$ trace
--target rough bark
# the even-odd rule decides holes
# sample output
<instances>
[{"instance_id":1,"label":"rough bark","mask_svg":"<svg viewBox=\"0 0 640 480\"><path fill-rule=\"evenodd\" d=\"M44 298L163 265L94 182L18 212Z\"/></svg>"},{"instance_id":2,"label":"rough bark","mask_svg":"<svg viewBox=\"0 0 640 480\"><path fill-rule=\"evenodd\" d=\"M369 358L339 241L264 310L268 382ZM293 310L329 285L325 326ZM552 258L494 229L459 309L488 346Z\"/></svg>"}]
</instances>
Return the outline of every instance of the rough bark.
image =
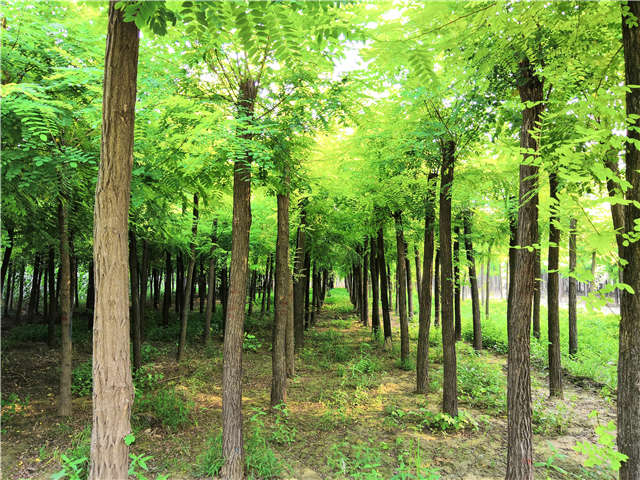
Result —
<instances>
[{"instance_id":1,"label":"rough bark","mask_svg":"<svg viewBox=\"0 0 640 480\"><path fill-rule=\"evenodd\" d=\"M196 260L195 243L197 232L199 215L198 204L199 200L197 192L193 198L193 208L192 231L190 246L190 252L189 261L187 269L187 273L186 284L184 290L184 296L181 311L181 327L177 355L177 361L180 362L184 359L184 355L186 347L188 320L188 313L187 306L191 305L192 291L192 287ZM244 306L243 311L244 314Z\"/></svg>"},{"instance_id":2,"label":"rough bark","mask_svg":"<svg viewBox=\"0 0 640 480\"><path fill-rule=\"evenodd\" d=\"M244 330L246 288L248 271L249 239L251 223L251 183L250 154L246 152L246 158L235 159L234 168L232 245L230 275L230 284L224 342L223 385L222 417L223 423L223 450L224 464L222 468L222 477L231 480L241 480L244 476L244 458L242 424L242 346ZM252 78L247 78L241 84L238 106L239 115L246 118L252 118L255 99L257 94L257 84ZM250 139L250 134L244 134L245 139Z\"/></svg>"},{"instance_id":3,"label":"rough bark","mask_svg":"<svg viewBox=\"0 0 640 480\"><path fill-rule=\"evenodd\" d=\"M577 279L573 276L575 273L577 260L576 243L576 232L577 220L573 216L570 220L569 247L569 283L568 306L569 346L569 354L572 356L577 354L578 349L577 326Z\"/></svg>"},{"instance_id":4,"label":"rough bark","mask_svg":"<svg viewBox=\"0 0 640 480\"><path fill-rule=\"evenodd\" d=\"M440 243L442 322L443 364L443 411L454 417L458 415L457 389L457 367L455 345L455 333L453 303L454 299L454 277L452 260L451 217L451 189L454 177L455 145L454 140L443 141L442 148L441 182L440 191L440 201L439 235Z\"/></svg>"},{"instance_id":5,"label":"rough bark","mask_svg":"<svg viewBox=\"0 0 640 480\"><path fill-rule=\"evenodd\" d=\"M556 175L552 172L549 176L551 208L549 223L548 277L548 289L547 293L548 307L548 355L549 377L549 396L562 398L563 393L561 367L560 346L559 317L559 253L560 231L557 226L558 218L557 210L558 206L557 190L558 186Z\"/></svg>"},{"instance_id":6,"label":"rough bark","mask_svg":"<svg viewBox=\"0 0 640 480\"><path fill-rule=\"evenodd\" d=\"M529 62L526 58L519 65L520 75L518 88L522 102L532 102L529 106L525 106L522 113L523 119L520 136L520 145L525 153L520 169L519 207L516 243L520 248L515 249L515 264L512 268L510 296L511 303L510 316L508 320L508 392L507 396L508 410L507 469L506 476L508 480L533 480L533 463L531 413L530 352L530 332L531 310L535 272L535 252L525 248L533 245L537 238L537 211L536 179L539 169L528 161L537 148L537 141L532 132L538 124L543 107L543 84L536 75Z\"/></svg>"},{"instance_id":7,"label":"rough bark","mask_svg":"<svg viewBox=\"0 0 640 480\"><path fill-rule=\"evenodd\" d=\"M61 358L60 389L58 401L58 415L65 417L71 416L72 410L71 384L72 378L72 351L71 328L71 303L72 301L70 283L71 284L69 245L69 234L66 201L60 197L58 208L58 218L60 249L60 264L61 276L60 299L61 341Z\"/></svg>"},{"instance_id":8,"label":"rough bark","mask_svg":"<svg viewBox=\"0 0 640 480\"><path fill-rule=\"evenodd\" d=\"M401 361L404 366L409 361L409 333L408 328L407 305L406 301L407 297L407 286L405 269L406 265L405 250L405 246L402 222L402 213L398 211L393 214L395 223L397 254L398 299L398 303L401 343Z\"/></svg>"},{"instance_id":9,"label":"rough bark","mask_svg":"<svg viewBox=\"0 0 640 480\"><path fill-rule=\"evenodd\" d=\"M378 269L381 283L380 288L382 308L384 341L385 346L390 346L392 339L390 315L389 294L388 277L386 271L386 263L384 249L384 243L383 228L380 226L377 236Z\"/></svg>"},{"instance_id":10,"label":"rough bark","mask_svg":"<svg viewBox=\"0 0 640 480\"><path fill-rule=\"evenodd\" d=\"M115 1L109 3L109 18L105 59L101 156L95 200L94 217L94 255L96 295L93 338L93 423L91 445L90 480L127 478L129 448L122 439L130 432L130 414L133 397L129 352L128 264L128 217L132 160L139 36L138 30L134 23L124 23L122 10L115 10Z\"/></svg>"},{"instance_id":11,"label":"rough bark","mask_svg":"<svg viewBox=\"0 0 640 480\"><path fill-rule=\"evenodd\" d=\"M618 417L617 443L619 451L627 455L629 459L621 465L620 480L637 480L640 476L640 241L635 241L623 247L620 257L627 261L622 270L623 282L631 287L635 294L623 290L620 308L621 315L619 341L618 380L617 413ZM622 29L625 63L625 81L628 86L635 85L626 92L626 110L627 118L633 118L634 128L628 128L625 157L626 167L626 180L631 186L625 194L631 202L625 206L625 220L624 231L628 233L637 232L636 224L640 218L640 119L640 76L640 28L638 24L640 17L640 2L626 2L623 6L628 7L635 20L633 26L627 23L628 18L623 18Z\"/></svg>"},{"instance_id":12,"label":"rough bark","mask_svg":"<svg viewBox=\"0 0 640 480\"><path fill-rule=\"evenodd\" d=\"M133 318L132 332L133 348L133 365L134 371L139 370L142 364L141 357L141 327L139 297L139 281L137 251L137 245L135 232L132 228L129 232L129 263L131 299L131 311Z\"/></svg>"},{"instance_id":13,"label":"rough bark","mask_svg":"<svg viewBox=\"0 0 640 480\"><path fill-rule=\"evenodd\" d=\"M540 338L540 313L541 291L541 250L536 248L535 255L535 276L534 283L533 306L532 320L533 336L538 339Z\"/></svg>"},{"instance_id":14,"label":"rough bark","mask_svg":"<svg viewBox=\"0 0 640 480\"><path fill-rule=\"evenodd\" d=\"M294 328L294 302L293 297L294 293L293 280L291 269L287 265L287 270L288 280L287 285L288 307L285 342L287 375L288 378L292 378L295 373L295 354L294 341L295 337Z\"/></svg>"},{"instance_id":15,"label":"rough bark","mask_svg":"<svg viewBox=\"0 0 640 480\"><path fill-rule=\"evenodd\" d=\"M463 218L464 224L464 238L465 248L468 265L468 271L471 291L473 330L473 346L475 350L482 350L482 335L480 311L480 306L478 282L476 274L475 259L471 234L471 212L466 212Z\"/></svg>"}]
</instances>

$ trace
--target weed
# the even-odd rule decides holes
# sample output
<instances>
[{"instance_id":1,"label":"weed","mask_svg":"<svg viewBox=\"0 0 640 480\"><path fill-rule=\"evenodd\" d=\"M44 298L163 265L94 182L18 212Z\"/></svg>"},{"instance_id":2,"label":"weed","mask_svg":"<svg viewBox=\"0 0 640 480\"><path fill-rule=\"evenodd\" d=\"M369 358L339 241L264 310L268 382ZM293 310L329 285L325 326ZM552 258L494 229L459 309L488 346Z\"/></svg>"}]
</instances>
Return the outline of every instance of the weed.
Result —
<instances>
[{"instance_id":1,"label":"weed","mask_svg":"<svg viewBox=\"0 0 640 480\"><path fill-rule=\"evenodd\" d=\"M170 431L175 431L189 422L191 413L195 405L193 401L187 400L177 393L165 389L149 392L142 395L135 405L136 409L136 418L150 425L160 424Z\"/></svg>"},{"instance_id":2,"label":"weed","mask_svg":"<svg viewBox=\"0 0 640 480\"><path fill-rule=\"evenodd\" d=\"M15 393L11 393L7 398L1 401L1 407L3 428L1 433L6 433L6 429L3 426L18 416L23 414L25 409L29 403L29 396L27 396L22 399Z\"/></svg>"},{"instance_id":3,"label":"weed","mask_svg":"<svg viewBox=\"0 0 640 480\"><path fill-rule=\"evenodd\" d=\"M72 372L72 382L71 391L75 396L82 397L90 395L92 391L92 363L90 359L77 365Z\"/></svg>"},{"instance_id":4,"label":"weed","mask_svg":"<svg viewBox=\"0 0 640 480\"><path fill-rule=\"evenodd\" d=\"M274 407L276 411L274 427L271 433L271 440L279 444L291 445L295 440L297 431L295 427L289 424L289 413L285 404L281 404Z\"/></svg>"},{"instance_id":5,"label":"weed","mask_svg":"<svg viewBox=\"0 0 640 480\"><path fill-rule=\"evenodd\" d=\"M486 358L478 355L471 351L469 356L461 356L459 366L457 371L458 375L458 387L461 400L470 406L482 408L492 413L500 414L506 412L506 381L499 365L495 364L487 363Z\"/></svg>"},{"instance_id":6,"label":"weed","mask_svg":"<svg viewBox=\"0 0 640 480\"><path fill-rule=\"evenodd\" d=\"M533 432L544 435L561 434L565 433L568 427L569 409L566 404L560 402L555 409L549 408L544 399L537 399L534 403L532 411L532 416Z\"/></svg>"},{"instance_id":7,"label":"weed","mask_svg":"<svg viewBox=\"0 0 640 480\"><path fill-rule=\"evenodd\" d=\"M245 332L243 342L243 351L251 351L256 352L260 349L262 345L260 341L256 337L256 336Z\"/></svg>"},{"instance_id":8,"label":"weed","mask_svg":"<svg viewBox=\"0 0 640 480\"><path fill-rule=\"evenodd\" d=\"M350 444L346 442L343 442L331 445L329 455L327 459L328 466L336 472L353 479L364 480L372 480L383 479L384 477L377 469L382 466L379 460L379 452L374 448L369 445L361 444Z\"/></svg>"},{"instance_id":9,"label":"weed","mask_svg":"<svg viewBox=\"0 0 640 480\"><path fill-rule=\"evenodd\" d=\"M616 427L613 421L609 421L605 426L598 423L595 429L598 439L596 443L585 441L578 442L573 448L577 452L587 456L583 466L588 467L598 466L610 473L619 471L622 462L626 461L628 457L624 454L617 451L616 446ZM593 411L589 414L589 418L597 418L597 411Z\"/></svg>"}]
</instances>

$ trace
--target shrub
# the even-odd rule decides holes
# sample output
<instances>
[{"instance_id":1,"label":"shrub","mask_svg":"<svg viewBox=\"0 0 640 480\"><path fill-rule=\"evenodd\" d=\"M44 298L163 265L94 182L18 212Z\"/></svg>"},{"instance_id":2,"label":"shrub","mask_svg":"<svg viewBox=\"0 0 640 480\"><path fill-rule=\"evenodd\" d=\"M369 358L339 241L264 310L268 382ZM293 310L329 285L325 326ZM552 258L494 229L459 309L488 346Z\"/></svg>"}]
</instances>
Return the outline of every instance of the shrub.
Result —
<instances>
[{"instance_id":1,"label":"shrub","mask_svg":"<svg viewBox=\"0 0 640 480\"><path fill-rule=\"evenodd\" d=\"M250 351L257 352L262 345L260 341L256 337L256 336L245 332L243 342L243 351Z\"/></svg>"},{"instance_id":2,"label":"shrub","mask_svg":"<svg viewBox=\"0 0 640 480\"><path fill-rule=\"evenodd\" d=\"M189 422L191 413L194 407L194 402L187 400L177 393L173 391L163 389L143 394L135 404L137 418L151 425L157 424L161 425L170 431L175 431Z\"/></svg>"}]
</instances>

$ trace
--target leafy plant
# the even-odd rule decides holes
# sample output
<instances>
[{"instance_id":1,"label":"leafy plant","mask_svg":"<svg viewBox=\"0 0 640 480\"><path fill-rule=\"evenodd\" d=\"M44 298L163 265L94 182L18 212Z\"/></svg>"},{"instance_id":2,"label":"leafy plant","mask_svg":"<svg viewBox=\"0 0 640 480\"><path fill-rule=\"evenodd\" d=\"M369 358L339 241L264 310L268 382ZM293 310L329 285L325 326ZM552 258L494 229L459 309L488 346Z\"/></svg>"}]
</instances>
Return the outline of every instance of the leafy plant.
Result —
<instances>
[{"instance_id":1,"label":"leafy plant","mask_svg":"<svg viewBox=\"0 0 640 480\"><path fill-rule=\"evenodd\" d=\"M274 426L271 433L271 440L277 443L282 444L290 445L295 442L296 435L297 431L295 427L289 424L289 413L285 404L275 405L276 413Z\"/></svg>"},{"instance_id":2,"label":"leafy plant","mask_svg":"<svg viewBox=\"0 0 640 480\"><path fill-rule=\"evenodd\" d=\"M256 337L255 335L251 334L245 332L243 342L243 350L257 352L261 348L262 344Z\"/></svg>"},{"instance_id":3,"label":"leafy plant","mask_svg":"<svg viewBox=\"0 0 640 480\"><path fill-rule=\"evenodd\" d=\"M79 397L82 397L90 395L92 391L92 379L93 381L92 373L92 361L90 360L81 363L72 370L72 384L71 389L73 394Z\"/></svg>"},{"instance_id":4,"label":"leafy plant","mask_svg":"<svg viewBox=\"0 0 640 480\"><path fill-rule=\"evenodd\" d=\"M135 417L151 425L157 424L161 425L171 431L175 431L190 422L191 413L195 405L193 401L185 399L184 397L176 392L165 389L144 393L135 405Z\"/></svg>"},{"instance_id":5,"label":"leafy plant","mask_svg":"<svg viewBox=\"0 0 640 480\"><path fill-rule=\"evenodd\" d=\"M622 463L627 460L628 456L616 450L616 435L615 437L616 427L613 421L609 421L605 426L598 423L595 429L598 438L595 444L586 440L579 442L574 446L574 450L579 453L586 455L586 459L584 463L585 467L599 466L613 472L619 471ZM589 418L597 418L597 411L593 411L589 414Z\"/></svg>"}]
</instances>

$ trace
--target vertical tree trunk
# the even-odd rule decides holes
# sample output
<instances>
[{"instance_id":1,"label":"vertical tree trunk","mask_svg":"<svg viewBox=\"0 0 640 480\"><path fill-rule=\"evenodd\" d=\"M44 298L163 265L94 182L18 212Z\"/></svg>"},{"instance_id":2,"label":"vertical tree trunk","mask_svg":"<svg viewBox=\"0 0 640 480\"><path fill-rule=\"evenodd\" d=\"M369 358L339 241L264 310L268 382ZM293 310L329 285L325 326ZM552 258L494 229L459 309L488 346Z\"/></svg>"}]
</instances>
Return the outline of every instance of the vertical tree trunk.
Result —
<instances>
[{"instance_id":1,"label":"vertical tree trunk","mask_svg":"<svg viewBox=\"0 0 640 480\"><path fill-rule=\"evenodd\" d=\"M486 268L485 287L485 319L489 319L490 299L490 279L491 255L492 245L490 244L488 248Z\"/></svg>"},{"instance_id":2,"label":"vertical tree trunk","mask_svg":"<svg viewBox=\"0 0 640 480\"><path fill-rule=\"evenodd\" d=\"M215 251L217 247L217 219L214 219L212 228L209 264L208 281L207 302L205 316L205 323L203 335L203 342L206 346L209 341L211 329L211 322L212 316L215 311L215 304L216 300L215 295L216 271L216 262Z\"/></svg>"},{"instance_id":3,"label":"vertical tree trunk","mask_svg":"<svg viewBox=\"0 0 640 480\"><path fill-rule=\"evenodd\" d=\"M229 292L228 279L228 274L227 255L223 260L223 264L221 274L221 297L223 320L223 336L226 327L227 309Z\"/></svg>"},{"instance_id":4,"label":"vertical tree trunk","mask_svg":"<svg viewBox=\"0 0 640 480\"><path fill-rule=\"evenodd\" d=\"M368 326L369 322L368 321L369 316L368 307L368 255L366 251L366 240L363 249L363 258L361 270L362 272L361 304L361 320L364 326Z\"/></svg>"},{"instance_id":5,"label":"vertical tree trunk","mask_svg":"<svg viewBox=\"0 0 640 480\"><path fill-rule=\"evenodd\" d=\"M309 299L310 289L311 265L310 258L310 253L305 251L304 268L305 275L304 278L304 330L308 329L310 324L310 303Z\"/></svg>"},{"instance_id":6,"label":"vertical tree trunk","mask_svg":"<svg viewBox=\"0 0 640 480\"><path fill-rule=\"evenodd\" d=\"M5 296L3 308L3 313L5 317L8 315L12 288L13 280L15 273L14 262L12 262L9 268L8 279L5 290ZM45 294L45 304L46 302L46 292ZM45 309L45 316L46 314L46 307ZM46 276L46 270L45 272L45 278ZM46 281L45 283L45 289L46 287Z\"/></svg>"},{"instance_id":7,"label":"vertical tree trunk","mask_svg":"<svg viewBox=\"0 0 640 480\"><path fill-rule=\"evenodd\" d=\"M440 315L441 311L440 300L441 296L440 289L440 251L439 246L436 250L436 253L434 263L434 294L433 292L434 300L434 324L436 328L440 326Z\"/></svg>"},{"instance_id":8,"label":"vertical tree trunk","mask_svg":"<svg viewBox=\"0 0 640 480\"><path fill-rule=\"evenodd\" d=\"M269 276L267 282L267 292L266 309L269 313L271 302L272 302L271 297L272 287L274 283L273 276L274 278L274 262L273 255L270 255L269 262ZM293 304L291 306L293 309Z\"/></svg>"},{"instance_id":9,"label":"vertical tree trunk","mask_svg":"<svg viewBox=\"0 0 640 480\"><path fill-rule=\"evenodd\" d=\"M60 258L61 280L60 296L61 324L61 358L60 389L58 401L58 415L65 417L71 416L72 410L71 396L72 364L71 315L71 299L70 285L71 281L70 274L69 241L66 200L60 197L58 208L58 217L60 241Z\"/></svg>"},{"instance_id":10,"label":"vertical tree trunk","mask_svg":"<svg viewBox=\"0 0 640 480\"><path fill-rule=\"evenodd\" d=\"M2 262L0 278L0 291L2 291L4 287L5 283L5 278L10 261L13 246L14 238L14 229L10 225L7 229L9 240L8 244L5 249Z\"/></svg>"},{"instance_id":11,"label":"vertical tree trunk","mask_svg":"<svg viewBox=\"0 0 640 480\"><path fill-rule=\"evenodd\" d=\"M21 323L22 317L22 311L24 295L24 286L25 268L25 264L23 260L21 263L21 267L19 283L19 291L17 304L16 311L16 317L17 323ZM56 283L54 279L52 283ZM55 286L53 290L55 293Z\"/></svg>"},{"instance_id":12,"label":"vertical tree trunk","mask_svg":"<svg viewBox=\"0 0 640 480\"><path fill-rule=\"evenodd\" d=\"M562 398L563 394L560 351L559 324L559 252L560 232L557 226L558 218L558 201L557 192L558 186L556 174L551 172L549 175L551 208L549 223L548 279L548 355L549 377L549 390L550 396Z\"/></svg>"},{"instance_id":13,"label":"vertical tree trunk","mask_svg":"<svg viewBox=\"0 0 640 480\"><path fill-rule=\"evenodd\" d=\"M418 250L418 246L414 243L414 254L416 274L416 289L418 297L418 302L420 305L420 298L422 293L421 286L421 276L420 259L420 255Z\"/></svg>"},{"instance_id":14,"label":"vertical tree trunk","mask_svg":"<svg viewBox=\"0 0 640 480\"><path fill-rule=\"evenodd\" d=\"M255 295L255 291L257 279L257 270L251 270L251 274L249 280L248 299L248 310L247 314L250 316L253 312L253 308Z\"/></svg>"},{"instance_id":15,"label":"vertical tree trunk","mask_svg":"<svg viewBox=\"0 0 640 480\"><path fill-rule=\"evenodd\" d=\"M511 480L533 480L532 434L531 423L530 343L530 332L531 310L535 272L535 252L523 247L531 247L537 239L537 180L538 168L525 162L520 165L519 211L516 244L520 247L515 252L515 270L512 270L510 295L511 307L508 323L508 417L507 466L506 479ZM543 108L543 84L535 74L533 67L526 58L519 65L521 79L518 88L522 102L532 102L522 112L523 120L520 137L521 148L525 151L524 161L537 150L537 142L532 132L538 124Z\"/></svg>"},{"instance_id":16,"label":"vertical tree trunk","mask_svg":"<svg viewBox=\"0 0 640 480\"><path fill-rule=\"evenodd\" d=\"M409 359L409 337L406 298L407 299L406 285L407 286L405 269L406 265L404 234L403 236L402 216L401 211L396 211L393 215L395 221L397 252L397 266L398 288L398 302L401 342L401 361L403 365L406 365Z\"/></svg>"},{"instance_id":17,"label":"vertical tree trunk","mask_svg":"<svg viewBox=\"0 0 640 480\"><path fill-rule=\"evenodd\" d=\"M158 310L159 306L160 286L161 278L161 274L162 270L154 266L152 270L153 292L153 304L154 310Z\"/></svg>"},{"instance_id":18,"label":"vertical tree trunk","mask_svg":"<svg viewBox=\"0 0 640 480\"><path fill-rule=\"evenodd\" d=\"M200 259L199 266L199 278L198 287L199 307L199 311L202 315L204 312L205 299L207 295L206 290L206 277L205 277L203 261L204 260Z\"/></svg>"},{"instance_id":19,"label":"vertical tree trunk","mask_svg":"<svg viewBox=\"0 0 640 480\"><path fill-rule=\"evenodd\" d=\"M442 319L443 369L443 411L453 417L458 416L457 387L457 367L455 345L454 306L454 277L452 261L451 238L451 190L454 177L455 143L452 139L441 143L442 155L440 197L439 237L440 245Z\"/></svg>"},{"instance_id":20,"label":"vertical tree trunk","mask_svg":"<svg viewBox=\"0 0 640 480\"><path fill-rule=\"evenodd\" d=\"M620 257L627 261L622 270L623 282L631 287L635 294L625 290L622 294L620 309L621 315L619 341L617 412L618 416L617 442L619 451L629 456L620 471L620 480L637 480L640 476L640 241L636 241L622 248ZM625 222L624 231L632 235L640 218L640 126L640 89L636 87L626 90L626 114L633 127L627 128L628 141L626 143L626 180L631 186L626 193L627 199L631 201L625 207ZM635 18L623 17L622 30L625 64L625 82L627 86L640 85L640 27L637 23L640 19L640 3L630 1L623 4Z\"/></svg>"},{"instance_id":21,"label":"vertical tree trunk","mask_svg":"<svg viewBox=\"0 0 640 480\"><path fill-rule=\"evenodd\" d=\"M482 350L482 335L480 311L480 306L478 282L476 274L475 260L471 235L472 235L471 228L472 212L467 212L463 217L464 225L464 239L466 255L468 263L468 267L470 283L472 305L473 331L473 346L475 350Z\"/></svg>"},{"instance_id":22,"label":"vertical tree trunk","mask_svg":"<svg viewBox=\"0 0 640 480\"><path fill-rule=\"evenodd\" d=\"M408 318L413 320L413 312L414 314L413 305L413 291L411 277L411 263L409 257L409 251L408 244L405 240L404 244L405 266L406 286L407 298L407 302Z\"/></svg>"},{"instance_id":23,"label":"vertical tree trunk","mask_svg":"<svg viewBox=\"0 0 640 480\"><path fill-rule=\"evenodd\" d=\"M541 291L541 251L538 247L535 252L535 277L534 281L533 304L532 325L533 323L533 336L538 339L540 338L540 313Z\"/></svg>"},{"instance_id":24,"label":"vertical tree trunk","mask_svg":"<svg viewBox=\"0 0 640 480\"><path fill-rule=\"evenodd\" d=\"M140 331L141 341L143 341L145 337L145 309L147 302L147 293L149 273L150 254L148 242L143 238L142 255L142 261L139 274L140 282L140 298L139 302L140 318Z\"/></svg>"},{"instance_id":25,"label":"vertical tree trunk","mask_svg":"<svg viewBox=\"0 0 640 480\"><path fill-rule=\"evenodd\" d=\"M271 407L286 403L287 368L287 346L286 337L291 298L289 290L290 277L289 264L289 174L285 174L284 181L285 193L277 194L278 216L276 250L276 270L275 275L276 285L275 289L276 297L274 308L274 326L272 350L272 368Z\"/></svg>"},{"instance_id":26,"label":"vertical tree trunk","mask_svg":"<svg viewBox=\"0 0 640 480\"><path fill-rule=\"evenodd\" d=\"M380 288L383 319L384 347L391 347L392 336L390 316L389 294L388 277L386 271L386 264L384 248L384 244L383 227L380 227L377 234L378 269L380 277Z\"/></svg>"},{"instance_id":27,"label":"vertical tree trunk","mask_svg":"<svg viewBox=\"0 0 640 480\"><path fill-rule=\"evenodd\" d=\"M39 281L41 274L40 270L41 266L41 261L40 254L36 253L34 258L32 280L31 285L31 289L28 307L27 316L28 321L32 320L37 308L37 304L39 300Z\"/></svg>"},{"instance_id":28,"label":"vertical tree trunk","mask_svg":"<svg viewBox=\"0 0 640 480\"><path fill-rule=\"evenodd\" d=\"M287 268L288 280L287 284L288 292L287 290L288 300L288 311L286 329L286 335L285 340L287 375L288 378L292 378L295 373L295 351L294 344L295 340L294 325L294 295L293 278L291 270L288 266Z\"/></svg>"},{"instance_id":29,"label":"vertical tree trunk","mask_svg":"<svg viewBox=\"0 0 640 480\"><path fill-rule=\"evenodd\" d=\"M134 371L138 371L141 367L142 363L141 356L141 314L140 303L138 262L137 249L137 242L135 232L132 227L129 231L129 262L131 301L131 310L133 318L132 334L133 346L133 365Z\"/></svg>"},{"instance_id":30,"label":"vertical tree trunk","mask_svg":"<svg viewBox=\"0 0 640 480\"><path fill-rule=\"evenodd\" d=\"M577 331L577 305L576 278L574 277L577 261L576 257L577 253L576 248L576 233L577 221L575 217L571 217L570 222L569 247L569 290L568 309L569 337L569 354L572 356L576 354L578 350Z\"/></svg>"},{"instance_id":31,"label":"vertical tree trunk","mask_svg":"<svg viewBox=\"0 0 640 480\"><path fill-rule=\"evenodd\" d=\"M89 316L89 327L92 331L93 325L93 315L95 303L95 296L94 263L92 258L88 265L88 279L87 294L85 308Z\"/></svg>"},{"instance_id":32,"label":"vertical tree trunk","mask_svg":"<svg viewBox=\"0 0 640 480\"><path fill-rule=\"evenodd\" d=\"M184 273L184 260L182 251L178 250L176 262L176 281L175 310L181 318L183 309L185 292Z\"/></svg>"},{"instance_id":33,"label":"vertical tree trunk","mask_svg":"<svg viewBox=\"0 0 640 480\"><path fill-rule=\"evenodd\" d=\"M380 327L379 298L379 284L378 261L378 254L375 241L372 235L369 240L370 246L370 266L372 290L372 309L371 307L372 330L376 336L379 331ZM325 282L326 280L326 274L325 276Z\"/></svg>"},{"instance_id":34,"label":"vertical tree trunk","mask_svg":"<svg viewBox=\"0 0 640 480\"><path fill-rule=\"evenodd\" d=\"M55 252L53 247L50 247L49 251L48 264L49 273L48 277L49 285L49 290L51 297L48 319L48 329L47 342L49 347L54 347L56 343L55 332L55 325L57 321L57 301L55 293Z\"/></svg>"},{"instance_id":35,"label":"vertical tree trunk","mask_svg":"<svg viewBox=\"0 0 640 480\"><path fill-rule=\"evenodd\" d=\"M433 264L434 244L435 210L434 186L437 174L432 172L429 176L430 183L425 200L424 250L423 276L421 280L419 299L419 325L416 368L416 379L417 393L422 394L427 393L429 384L428 366L429 342L431 311L431 281ZM417 277L419 275L419 256L416 248L415 256Z\"/></svg>"},{"instance_id":36,"label":"vertical tree trunk","mask_svg":"<svg viewBox=\"0 0 640 480\"><path fill-rule=\"evenodd\" d=\"M171 306L172 292L172 268L171 255L169 250L167 248L166 252L165 271L164 284L163 301L162 320L165 327L169 325L169 311Z\"/></svg>"},{"instance_id":37,"label":"vertical tree trunk","mask_svg":"<svg viewBox=\"0 0 640 480\"><path fill-rule=\"evenodd\" d=\"M460 255L460 251L459 244L461 236L461 233L459 225L454 226L455 239L453 243L453 258L454 292L454 308L455 330L455 340L458 341L462 339L461 332L461 290Z\"/></svg>"},{"instance_id":38,"label":"vertical tree trunk","mask_svg":"<svg viewBox=\"0 0 640 480\"><path fill-rule=\"evenodd\" d=\"M192 287L196 260L195 243L197 235L198 220L199 216L198 205L198 194L195 192L193 199L193 209L192 232L190 247L190 254L187 272L186 284L184 290L184 295L181 311L181 326L177 357L177 361L180 362L184 359L184 355L186 347L188 319L188 312L187 307L190 305L192 296ZM244 313L244 305L243 307L243 315ZM244 288L241 290L244 292Z\"/></svg>"},{"instance_id":39,"label":"vertical tree trunk","mask_svg":"<svg viewBox=\"0 0 640 480\"><path fill-rule=\"evenodd\" d=\"M269 273L270 265L270 261L271 253L267 257L265 264L265 273L263 282L262 287L261 312L261 319L264 314L266 310L266 306L267 284L269 280L270 271Z\"/></svg>"},{"instance_id":40,"label":"vertical tree trunk","mask_svg":"<svg viewBox=\"0 0 640 480\"><path fill-rule=\"evenodd\" d=\"M514 273L517 254L517 248L516 250L517 240L518 218L518 213L517 209L510 208L508 213L509 217L510 236L507 276L507 284L508 288L507 297L507 330L508 332L510 327L509 322L511 318L511 313L513 301L513 283L515 279ZM510 194L508 203L511 206L516 203L516 198Z\"/></svg>"},{"instance_id":41,"label":"vertical tree trunk","mask_svg":"<svg viewBox=\"0 0 640 480\"><path fill-rule=\"evenodd\" d=\"M305 211L304 206L301 211L300 226L298 227L296 245L294 269L294 331L295 337L294 346L297 351L303 346L304 332L304 313L305 273L304 269L305 265Z\"/></svg>"},{"instance_id":42,"label":"vertical tree trunk","mask_svg":"<svg viewBox=\"0 0 640 480\"><path fill-rule=\"evenodd\" d=\"M249 239L251 223L251 183L250 154L246 151L246 157L235 160L234 169L232 246L230 276L230 284L224 342L223 385L223 450L224 464L222 468L222 477L231 480L241 480L244 476L244 459L242 425L242 346L244 331L246 285L248 272ZM249 119L253 117L254 104L257 93L257 84L252 78L247 78L241 83L237 114ZM252 135L244 133L243 137L249 140Z\"/></svg>"}]
</instances>

